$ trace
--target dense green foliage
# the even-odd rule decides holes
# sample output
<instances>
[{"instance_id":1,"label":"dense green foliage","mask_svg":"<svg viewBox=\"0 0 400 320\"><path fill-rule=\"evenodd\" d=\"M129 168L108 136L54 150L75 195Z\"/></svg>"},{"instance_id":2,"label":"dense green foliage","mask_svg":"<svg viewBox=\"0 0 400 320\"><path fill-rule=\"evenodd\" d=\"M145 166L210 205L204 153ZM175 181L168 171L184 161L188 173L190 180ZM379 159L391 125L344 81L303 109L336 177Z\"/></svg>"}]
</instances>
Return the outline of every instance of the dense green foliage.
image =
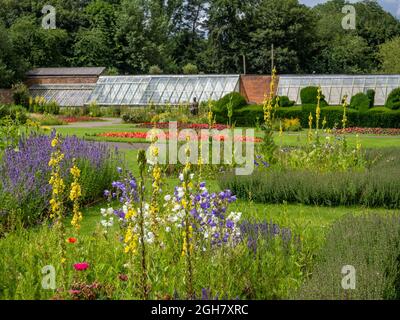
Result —
<instances>
[{"instance_id":1,"label":"dense green foliage","mask_svg":"<svg viewBox=\"0 0 400 320\"><path fill-rule=\"evenodd\" d=\"M400 88L396 88L390 93L387 99L385 106L386 107L393 110L397 110L400 109Z\"/></svg>"},{"instance_id":2,"label":"dense green foliage","mask_svg":"<svg viewBox=\"0 0 400 320\"><path fill-rule=\"evenodd\" d=\"M247 101L241 94L237 92L233 92L226 95L214 103L213 107L213 111L215 118L218 123L224 123L224 124L228 122L228 107L231 107L233 114L232 119L235 119L235 115L237 111L247 105Z\"/></svg>"},{"instance_id":3,"label":"dense green foliage","mask_svg":"<svg viewBox=\"0 0 400 320\"><path fill-rule=\"evenodd\" d=\"M400 220L398 215L385 215L372 214L368 215L358 216L349 215L336 222L328 235L324 246L317 256L317 262L311 278L295 297L301 299L319 299L346 300L350 299L363 300L399 299L400 295L399 281L400 277L399 267L400 245ZM342 268L347 265L353 266L355 270L355 288L351 290L344 290L342 286L342 280L345 275L341 273Z\"/></svg>"},{"instance_id":4,"label":"dense green foliage","mask_svg":"<svg viewBox=\"0 0 400 320\"><path fill-rule=\"evenodd\" d=\"M16 105L0 105L0 119L7 118L5 117L9 117L13 120L16 120L22 124L26 122L27 118L26 110L24 107Z\"/></svg>"},{"instance_id":5,"label":"dense green foliage","mask_svg":"<svg viewBox=\"0 0 400 320\"><path fill-rule=\"evenodd\" d=\"M382 107L377 107L368 110L367 112L360 112L354 109L350 108L347 109L347 127L371 127L394 128L400 128L400 110L392 110ZM249 105L235 111L232 121L241 126L254 126L258 123L262 123L263 119L263 107L260 105ZM275 116L276 118L285 119L298 118L303 128L308 128L308 118L311 111L314 119L315 119L315 105L307 105L305 106L296 106L289 108L280 108L276 111ZM329 106L321 108L321 119L326 118L327 123L325 127L332 128L334 127L341 128L343 116L343 107L339 106ZM226 123L226 121L220 123Z\"/></svg>"},{"instance_id":6,"label":"dense green foliage","mask_svg":"<svg viewBox=\"0 0 400 320\"><path fill-rule=\"evenodd\" d=\"M317 104L318 87L314 86L310 86L308 87L302 88L300 92L301 102L303 105L306 104ZM321 106L327 105L326 101L324 99L325 97L322 93L321 96L321 101L320 99Z\"/></svg>"},{"instance_id":7,"label":"dense green foliage","mask_svg":"<svg viewBox=\"0 0 400 320\"><path fill-rule=\"evenodd\" d=\"M369 100L369 108L373 108L375 104L375 90L371 89L368 89L366 93L367 96Z\"/></svg>"},{"instance_id":8,"label":"dense green foliage","mask_svg":"<svg viewBox=\"0 0 400 320\"><path fill-rule=\"evenodd\" d=\"M370 100L366 94L360 92L351 97L350 106L350 107L359 111L362 112L368 111L368 110L370 107Z\"/></svg>"},{"instance_id":9,"label":"dense green foliage","mask_svg":"<svg viewBox=\"0 0 400 320\"><path fill-rule=\"evenodd\" d=\"M181 73L186 65L196 66L199 73L243 73L243 56L245 56L248 73L266 74L271 72L271 44L274 44L275 62L280 73L352 73L377 71L382 62L384 71L387 65L392 65L392 60L386 57L388 50L381 49L381 55L377 55L381 45L400 35L400 22L372 0L354 4L357 14L357 27L355 31L343 30L342 25L344 0L332 0L312 8L302 5L296 0L255 0L245 1L211 0L168 1L148 0L97 0L91 1L69 0L55 0L51 3L56 9L56 29L46 30L41 27L43 16L41 10L47 2L43 0L22 0L16 1L0 0L0 81L0 87L8 87L22 79L25 71L34 67L79 66L106 66L108 74L139 74L148 73L151 66L157 66L165 73Z\"/></svg>"},{"instance_id":10,"label":"dense green foliage","mask_svg":"<svg viewBox=\"0 0 400 320\"><path fill-rule=\"evenodd\" d=\"M380 152L384 155L379 157L375 152L370 152L368 159L377 161L372 166L364 170L350 170L342 172L321 172L314 170L301 170L297 169L277 170L273 168L265 171L256 170L251 176L238 176L225 174L219 180L221 188L230 188L239 198L246 199L250 198L256 202L265 203L281 203L285 201L295 203L301 203L309 205L325 205L329 206L346 205L362 205L373 207L400 208L400 182L398 178L400 174L400 156L399 149L390 149Z\"/></svg>"}]
</instances>

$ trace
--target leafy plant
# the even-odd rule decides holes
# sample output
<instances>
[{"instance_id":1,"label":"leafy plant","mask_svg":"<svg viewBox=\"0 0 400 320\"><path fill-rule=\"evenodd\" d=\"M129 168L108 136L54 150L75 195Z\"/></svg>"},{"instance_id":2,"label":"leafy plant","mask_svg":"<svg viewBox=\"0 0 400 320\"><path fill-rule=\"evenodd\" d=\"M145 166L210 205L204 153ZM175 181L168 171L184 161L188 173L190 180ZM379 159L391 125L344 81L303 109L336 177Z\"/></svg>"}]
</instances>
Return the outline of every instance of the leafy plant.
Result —
<instances>
[{"instance_id":1,"label":"leafy plant","mask_svg":"<svg viewBox=\"0 0 400 320\"><path fill-rule=\"evenodd\" d=\"M392 90L387 99L385 106L386 107L393 110L397 110L400 109L400 88L395 88L397 89Z\"/></svg>"}]
</instances>

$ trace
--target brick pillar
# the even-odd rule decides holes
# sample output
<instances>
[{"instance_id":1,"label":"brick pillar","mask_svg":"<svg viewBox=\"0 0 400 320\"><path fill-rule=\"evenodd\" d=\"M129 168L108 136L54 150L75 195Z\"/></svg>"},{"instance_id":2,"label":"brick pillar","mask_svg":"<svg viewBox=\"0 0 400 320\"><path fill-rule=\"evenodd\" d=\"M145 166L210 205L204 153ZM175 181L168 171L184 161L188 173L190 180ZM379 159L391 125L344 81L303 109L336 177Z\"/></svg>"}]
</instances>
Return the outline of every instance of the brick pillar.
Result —
<instances>
[{"instance_id":1,"label":"brick pillar","mask_svg":"<svg viewBox=\"0 0 400 320\"><path fill-rule=\"evenodd\" d=\"M264 100L265 95L269 95L271 76L259 75L240 75L240 92L246 99L248 103L252 103L261 104ZM276 84L275 89L276 90L278 84L279 78Z\"/></svg>"}]
</instances>

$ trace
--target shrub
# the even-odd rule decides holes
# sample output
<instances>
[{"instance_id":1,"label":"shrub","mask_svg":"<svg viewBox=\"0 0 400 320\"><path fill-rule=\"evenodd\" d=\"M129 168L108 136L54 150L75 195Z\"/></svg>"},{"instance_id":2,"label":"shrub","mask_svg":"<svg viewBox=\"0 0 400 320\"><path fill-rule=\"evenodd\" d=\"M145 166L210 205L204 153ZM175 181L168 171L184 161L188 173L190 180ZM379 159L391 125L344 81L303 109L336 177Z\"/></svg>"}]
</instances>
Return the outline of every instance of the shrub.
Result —
<instances>
[{"instance_id":1,"label":"shrub","mask_svg":"<svg viewBox=\"0 0 400 320\"><path fill-rule=\"evenodd\" d=\"M101 117L102 115L100 107L98 106L96 102L93 102L89 104L88 109L88 115L92 117Z\"/></svg>"},{"instance_id":2,"label":"shrub","mask_svg":"<svg viewBox=\"0 0 400 320\"><path fill-rule=\"evenodd\" d=\"M302 88L300 92L301 102L303 104L317 104L318 87L313 86L309 86L309 87ZM321 95L320 106L323 107L323 106L327 106L329 104L325 101L325 97L322 93Z\"/></svg>"},{"instance_id":3,"label":"shrub","mask_svg":"<svg viewBox=\"0 0 400 320\"><path fill-rule=\"evenodd\" d=\"M368 110L370 107L370 100L366 94L362 93L358 93L352 97L350 103L350 107L359 111L362 112L368 111Z\"/></svg>"},{"instance_id":4,"label":"shrub","mask_svg":"<svg viewBox=\"0 0 400 320\"><path fill-rule=\"evenodd\" d=\"M290 100L289 97L285 96L280 96L279 99L279 106L282 107L290 107L295 105L295 101Z\"/></svg>"},{"instance_id":5,"label":"shrub","mask_svg":"<svg viewBox=\"0 0 400 320\"><path fill-rule=\"evenodd\" d=\"M388 149L377 163L372 167L363 171L326 172L324 173L306 170L277 170L272 167L266 171L256 171L250 176L238 176L227 174L219 178L219 185L224 189L229 189L240 198L246 200L250 195L255 202L264 203L281 203L285 201L292 203L300 203L310 205L324 205L328 206L351 205L361 205L373 207L400 208L400 165L400 155L398 149ZM372 160L377 155L368 157Z\"/></svg>"},{"instance_id":6,"label":"shrub","mask_svg":"<svg viewBox=\"0 0 400 320\"><path fill-rule=\"evenodd\" d=\"M196 65L189 63L187 64L182 68L183 74L188 74L186 75L193 74L197 74L199 73L198 68Z\"/></svg>"},{"instance_id":7,"label":"shrub","mask_svg":"<svg viewBox=\"0 0 400 320\"><path fill-rule=\"evenodd\" d=\"M375 97L375 91L372 89L368 89L366 93L367 96L369 100L369 108L373 108L374 107Z\"/></svg>"},{"instance_id":8,"label":"shrub","mask_svg":"<svg viewBox=\"0 0 400 320\"><path fill-rule=\"evenodd\" d=\"M29 103L29 99L30 95L29 96L29 91L26 85L22 83L19 83L12 86L13 96L14 102L16 105L20 105L26 107L28 107Z\"/></svg>"},{"instance_id":9,"label":"shrub","mask_svg":"<svg viewBox=\"0 0 400 320\"><path fill-rule=\"evenodd\" d=\"M232 121L234 121L237 110L247 105L247 101L246 100L240 93L236 92L233 92L226 95L214 103L213 108L213 112L215 115L216 121L219 123L227 123L228 121L228 104L232 103L232 107L233 111Z\"/></svg>"},{"instance_id":10,"label":"shrub","mask_svg":"<svg viewBox=\"0 0 400 320\"><path fill-rule=\"evenodd\" d=\"M388 109L396 110L400 109L400 88L397 88L393 90L392 91L389 95L386 102L385 107L390 108Z\"/></svg>"},{"instance_id":11,"label":"shrub","mask_svg":"<svg viewBox=\"0 0 400 320\"><path fill-rule=\"evenodd\" d=\"M46 114L39 119L40 125L45 126L49 126L62 125L66 124L66 122L59 118L55 116L50 114Z\"/></svg>"},{"instance_id":12,"label":"shrub","mask_svg":"<svg viewBox=\"0 0 400 320\"><path fill-rule=\"evenodd\" d=\"M158 66L156 65L154 65L150 67L149 70L149 74L154 75L158 75L163 73L162 69Z\"/></svg>"},{"instance_id":13,"label":"shrub","mask_svg":"<svg viewBox=\"0 0 400 320\"><path fill-rule=\"evenodd\" d=\"M129 112L122 115L122 120L127 123L138 123L151 122L152 118L156 115L156 112L147 110L142 108L139 108L135 110L130 110Z\"/></svg>"},{"instance_id":14,"label":"shrub","mask_svg":"<svg viewBox=\"0 0 400 320\"><path fill-rule=\"evenodd\" d=\"M44 105L44 112L49 114L58 115L60 112L60 107L55 100L52 100Z\"/></svg>"},{"instance_id":15,"label":"shrub","mask_svg":"<svg viewBox=\"0 0 400 320\"><path fill-rule=\"evenodd\" d=\"M298 293L297 298L304 299L328 299L332 300L345 299L370 300L385 299L400 299L400 293L399 281L400 277L400 217L396 215L387 215L369 214L365 216L358 216L348 215L335 223L327 237L325 245L317 256L316 266L311 278ZM343 274L341 272L344 265L350 265L355 268L356 276L355 288L351 290L343 290L342 285Z\"/></svg>"},{"instance_id":16,"label":"shrub","mask_svg":"<svg viewBox=\"0 0 400 320\"><path fill-rule=\"evenodd\" d=\"M26 109L24 107L17 105L2 105L4 106L0 106L0 119L7 117L9 117L13 120L17 120L17 121L22 124L26 124L25 123L27 119Z\"/></svg>"}]
</instances>

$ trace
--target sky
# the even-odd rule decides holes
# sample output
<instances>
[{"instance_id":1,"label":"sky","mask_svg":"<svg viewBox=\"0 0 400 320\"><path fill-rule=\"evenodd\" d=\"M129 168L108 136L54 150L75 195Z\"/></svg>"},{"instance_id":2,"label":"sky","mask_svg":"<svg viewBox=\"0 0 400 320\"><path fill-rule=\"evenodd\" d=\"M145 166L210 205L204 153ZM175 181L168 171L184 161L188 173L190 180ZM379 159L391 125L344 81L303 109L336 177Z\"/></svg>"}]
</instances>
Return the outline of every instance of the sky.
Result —
<instances>
[{"instance_id":1,"label":"sky","mask_svg":"<svg viewBox=\"0 0 400 320\"><path fill-rule=\"evenodd\" d=\"M378 0L378 1L383 8L387 11L391 13L395 16L399 18L400 18L400 0ZM317 4L327 2L327 0L299 0L299 2L310 6L313 6ZM357 2L357 0L351 0L353 1L348 1L351 2Z\"/></svg>"}]
</instances>

